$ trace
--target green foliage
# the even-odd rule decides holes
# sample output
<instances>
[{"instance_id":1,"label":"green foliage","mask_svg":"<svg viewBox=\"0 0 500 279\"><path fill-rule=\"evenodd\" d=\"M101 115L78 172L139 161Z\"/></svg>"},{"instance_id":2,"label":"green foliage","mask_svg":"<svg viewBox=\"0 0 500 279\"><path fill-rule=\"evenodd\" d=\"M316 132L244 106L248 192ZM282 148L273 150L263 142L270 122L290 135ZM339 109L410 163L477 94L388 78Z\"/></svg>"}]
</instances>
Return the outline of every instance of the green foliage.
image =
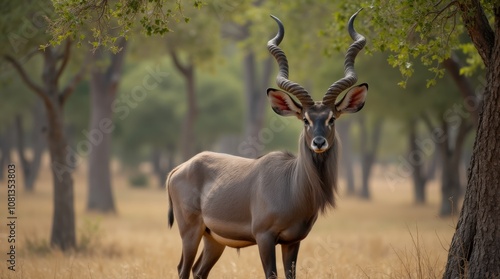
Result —
<instances>
[{"instance_id":1,"label":"green foliage","mask_svg":"<svg viewBox=\"0 0 500 279\"><path fill-rule=\"evenodd\" d=\"M151 61L140 63L128 68L123 75L123 81L120 87L120 93L116 102L115 117L116 128L114 132L115 151L125 163L135 165L149 156L150 152L150 147L160 147L175 146L177 139L174 132L180 130L180 121L178 121L181 112L179 104L183 103L183 95L176 92L182 92L182 82L171 75L173 71L169 64L168 59L162 58L159 64L152 63ZM138 99L135 103L127 100L133 100L133 89L140 85L145 77L148 76L148 69L153 69L158 65L162 71L168 72L169 76L163 81L158 83L157 87L146 91L147 95L143 98Z\"/></svg>"},{"instance_id":2,"label":"green foliage","mask_svg":"<svg viewBox=\"0 0 500 279\"><path fill-rule=\"evenodd\" d=\"M0 55L12 55L17 58L24 58L35 48L42 44L46 43L49 37L46 31L48 18L52 17L53 13L52 3L48 0L35 1L25 0L20 0L18 1L3 1L1 5L0 14L0 39L2 43L0 46Z\"/></svg>"},{"instance_id":3,"label":"green foliage","mask_svg":"<svg viewBox=\"0 0 500 279\"><path fill-rule=\"evenodd\" d=\"M10 79L1 84L0 98L3 100L0 103L0 130L7 125L11 123L14 117L18 114L23 114L28 113L35 103L36 97L19 79Z\"/></svg>"},{"instance_id":4,"label":"green foliage","mask_svg":"<svg viewBox=\"0 0 500 279\"><path fill-rule=\"evenodd\" d=\"M386 51L391 53L388 59L389 64L399 70L403 77L399 85L405 87L409 78L415 71L415 65L420 62L433 73L427 80L425 85L428 87L436 84L436 79L444 76L444 70L440 65L442 61L450 56L452 51L462 51L469 55L468 66L461 71L465 74L470 74L479 67L484 67L477 55L477 51L460 35L465 32L456 1L439 1L435 2L423 0L413 1L404 1L384 0L366 1L361 0L345 2L332 16L332 26L323 33L332 35L332 48L337 50L343 47L348 39L345 29L348 17L360 7L365 8L358 17L356 27L359 32L365 34L368 40L367 51ZM339 36L344 39L339 41Z\"/></svg>"},{"instance_id":5,"label":"green foliage","mask_svg":"<svg viewBox=\"0 0 500 279\"><path fill-rule=\"evenodd\" d=\"M71 38L79 43L89 41L92 47L96 48L102 45L115 52L120 51L116 44L118 38L123 37L127 38L136 28L136 26L140 26L143 32L148 35L163 35L173 30L170 29L171 21L180 21L189 22L190 18L184 15L183 11L184 7L182 1L178 0L165 1L163 0L118 0L114 1L108 0L52 0L56 16L50 25L50 32L52 36L50 43L53 45L58 45L67 38ZM201 8L204 4L199 0L192 0L192 7Z\"/></svg>"},{"instance_id":6,"label":"green foliage","mask_svg":"<svg viewBox=\"0 0 500 279\"><path fill-rule=\"evenodd\" d=\"M148 68L155 68L158 64L162 71L167 72L168 76L153 89L147 91L145 98L128 107L128 114L121 111L115 113L114 151L128 166L134 166L145 160L149 160L152 150L176 151L179 143L186 108L184 82L180 75L174 70L169 57L161 57L156 64L151 61L147 61L133 65L124 73L123 83L120 87L119 104L124 105L126 100L132 99L133 88L141 84L144 77L148 75ZM242 100L242 89L240 83L239 71L235 69L235 62L231 63L218 65L213 73L202 71L198 71L197 94L197 100L199 104L198 122L196 128L196 146L200 149L210 149L220 136L227 134L236 134L240 132L243 115Z\"/></svg>"}]
</instances>

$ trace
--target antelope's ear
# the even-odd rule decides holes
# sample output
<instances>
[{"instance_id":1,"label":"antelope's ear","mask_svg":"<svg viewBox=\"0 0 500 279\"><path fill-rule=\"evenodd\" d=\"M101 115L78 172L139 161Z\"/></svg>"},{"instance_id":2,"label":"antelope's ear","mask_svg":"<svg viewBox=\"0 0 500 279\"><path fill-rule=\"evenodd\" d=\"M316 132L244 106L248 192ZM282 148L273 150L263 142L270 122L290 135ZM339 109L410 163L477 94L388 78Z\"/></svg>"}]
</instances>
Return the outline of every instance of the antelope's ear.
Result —
<instances>
[{"instance_id":1,"label":"antelope's ear","mask_svg":"<svg viewBox=\"0 0 500 279\"><path fill-rule=\"evenodd\" d=\"M278 114L282 116L297 116L299 119L302 111L302 106L295 101L289 94L282 91L271 88L267 89L267 95L272 107L273 111Z\"/></svg>"},{"instance_id":2,"label":"antelope's ear","mask_svg":"<svg viewBox=\"0 0 500 279\"><path fill-rule=\"evenodd\" d=\"M363 108L368 89L368 84L364 83L350 89L341 100L335 105L336 109L340 114L347 113L353 113L357 112Z\"/></svg>"}]
</instances>

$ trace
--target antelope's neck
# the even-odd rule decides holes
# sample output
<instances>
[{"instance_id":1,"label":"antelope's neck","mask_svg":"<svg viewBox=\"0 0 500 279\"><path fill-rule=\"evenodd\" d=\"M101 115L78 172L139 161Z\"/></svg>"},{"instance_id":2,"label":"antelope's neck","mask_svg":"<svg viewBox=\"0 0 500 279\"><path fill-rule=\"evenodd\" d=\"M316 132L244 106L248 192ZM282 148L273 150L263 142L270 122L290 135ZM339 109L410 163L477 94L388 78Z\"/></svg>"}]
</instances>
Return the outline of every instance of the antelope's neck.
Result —
<instances>
[{"instance_id":1,"label":"antelope's neck","mask_svg":"<svg viewBox=\"0 0 500 279\"><path fill-rule=\"evenodd\" d=\"M328 206L335 207L335 199L334 195L337 189L337 139L330 149L320 154L313 152L307 145L302 134L299 141L299 154L297 158L297 182L295 192L295 196L299 203L308 205L310 210L324 212Z\"/></svg>"}]
</instances>

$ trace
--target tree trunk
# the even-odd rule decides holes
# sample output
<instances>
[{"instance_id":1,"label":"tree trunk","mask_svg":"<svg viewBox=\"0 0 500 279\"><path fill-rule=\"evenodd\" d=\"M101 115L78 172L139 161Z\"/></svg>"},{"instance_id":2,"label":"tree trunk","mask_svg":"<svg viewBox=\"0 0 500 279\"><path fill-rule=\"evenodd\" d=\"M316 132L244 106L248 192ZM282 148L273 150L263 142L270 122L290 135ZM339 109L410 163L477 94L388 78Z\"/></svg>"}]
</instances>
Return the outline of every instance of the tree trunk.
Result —
<instances>
[{"instance_id":1,"label":"tree trunk","mask_svg":"<svg viewBox=\"0 0 500 279\"><path fill-rule=\"evenodd\" d=\"M442 171L441 176L441 203L439 215L443 217L450 216L456 214L458 206L457 205L460 195L460 190L459 161L456 161L455 156L448 151L441 152L443 160Z\"/></svg>"},{"instance_id":2,"label":"tree trunk","mask_svg":"<svg viewBox=\"0 0 500 279\"><path fill-rule=\"evenodd\" d=\"M17 71L27 86L37 95L42 99L46 110L48 134L47 135L51 164L51 170L53 177L53 188L54 192L53 207L53 219L50 244L63 250L68 250L76 247L75 223L74 200L74 192L72 174L72 170L74 166L74 158L68 153L69 147L67 143L64 127L64 116L63 109L65 102L74 90L76 86L83 78L85 71L85 65L62 90L59 90L58 85L59 80L66 66L70 56L71 42L67 41L64 47L62 46L58 49L65 48L61 51L58 51L53 47L46 48L43 53L44 60L42 77L43 83L43 87L36 84L30 77L18 61L9 55L4 58L11 63ZM60 59L62 62L58 63Z\"/></svg>"},{"instance_id":3,"label":"tree trunk","mask_svg":"<svg viewBox=\"0 0 500 279\"><path fill-rule=\"evenodd\" d=\"M31 136L33 140L33 157L31 165L31 171L30 176L26 178L25 185L27 189L34 189L34 184L37 179L41 165L42 157L47 145L46 136L46 122L45 109L41 101L38 101L35 107L33 115L33 128Z\"/></svg>"},{"instance_id":4,"label":"tree trunk","mask_svg":"<svg viewBox=\"0 0 500 279\"><path fill-rule=\"evenodd\" d=\"M417 144L417 140L416 121L412 120L408 127L410 128L409 135L409 149L408 158L410 158L412 170L412 174L414 190L414 200L415 204L426 204L426 191L427 175L425 172L423 153L419 148Z\"/></svg>"},{"instance_id":5,"label":"tree trunk","mask_svg":"<svg viewBox=\"0 0 500 279\"><path fill-rule=\"evenodd\" d=\"M187 63L183 64L180 59L176 50L172 48L169 51L174 65L184 78L186 87L186 93L187 109L182 128L181 137L181 154L184 161L186 161L194 155L196 150L195 146L196 142L195 131L195 126L198 115L198 107L196 97L196 84L194 63L190 57Z\"/></svg>"},{"instance_id":6,"label":"tree trunk","mask_svg":"<svg viewBox=\"0 0 500 279\"><path fill-rule=\"evenodd\" d=\"M152 150L151 161L153 167L153 171L156 176L158 180L158 184L159 188L165 188L165 184L166 178L169 172L173 167L174 162L173 161L173 156L171 152L169 151L166 164L165 163L162 154L161 150L157 149Z\"/></svg>"},{"instance_id":7,"label":"tree trunk","mask_svg":"<svg viewBox=\"0 0 500 279\"><path fill-rule=\"evenodd\" d=\"M341 155L342 164L340 164L344 174L346 181L346 191L347 195L355 195L355 191L354 170L353 165L354 167L352 152L351 138L349 133L350 129L350 125L352 125L352 120L347 120L341 119L343 120L339 121L336 127L339 135L342 150Z\"/></svg>"},{"instance_id":8,"label":"tree trunk","mask_svg":"<svg viewBox=\"0 0 500 279\"><path fill-rule=\"evenodd\" d=\"M259 71L257 65L256 56L254 52L249 49L243 60L244 80L246 103L245 121L244 128L245 126L244 139L258 139L259 135L264 123L266 103L267 98L265 92L270 80L272 67L272 59L268 58L263 63L262 76L259 80L258 75Z\"/></svg>"},{"instance_id":9,"label":"tree trunk","mask_svg":"<svg viewBox=\"0 0 500 279\"><path fill-rule=\"evenodd\" d=\"M108 67L104 70L99 63L103 61L105 52L102 48L97 50L94 56L94 66L92 71L90 84L91 90L91 117L89 131L83 131L89 148L89 160L87 211L108 212L115 212L115 205L113 196L111 176L111 139L114 128L113 119L112 104L116 97L126 52L126 41L122 38L119 44L121 51L116 54L111 54L111 61Z\"/></svg>"},{"instance_id":10,"label":"tree trunk","mask_svg":"<svg viewBox=\"0 0 500 279\"><path fill-rule=\"evenodd\" d=\"M101 73L93 73L91 81L91 118L89 131L84 131L87 142L90 147L88 161L89 166L88 173L88 187L87 210L91 211L106 212L114 212L115 208L112 190L110 168L111 144L111 131L103 131L98 127L106 121L111 122L112 118L111 104L114 99L114 92L109 92L107 85L107 81L102 80Z\"/></svg>"},{"instance_id":11,"label":"tree trunk","mask_svg":"<svg viewBox=\"0 0 500 279\"><path fill-rule=\"evenodd\" d=\"M382 123L381 118L375 121L373 130L371 131L371 135L365 123L365 119L360 117L361 139L361 152L362 150L361 159L362 183L361 188L360 197L364 199L370 199L371 195L369 185L369 181L371 174L372 168L374 164L376 156L376 153L378 149L381 135Z\"/></svg>"},{"instance_id":12,"label":"tree trunk","mask_svg":"<svg viewBox=\"0 0 500 279\"><path fill-rule=\"evenodd\" d=\"M183 125L182 134L182 155L185 162L196 153L196 141L195 132L196 124L198 116L198 109L196 97L195 80L194 65L190 64L189 69L184 76L186 85L186 89L187 109Z\"/></svg>"},{"instance_id":13,"label":"tree trunk","mask_svg":"<svg viewBox=\"0 0 500 279\"><path fill-rule=\"evenodd\" d=\"M457 213L458 204L457 204L462 194L460 176L460 167L463 145L468 132L470 131L472 126L466 122L467 120L462 118L460 124L456 127L457 131L456 135L452 139L449 125L445 119L442 119L441 128L443 132L443 140L438 145L442 165L441 190L442 196L440 212L440 216L450 216Z\"/></svg>"},{"instance_id":14,"label":"tree trunk","mask_svg":"<svg viewBox=\"0 0 500 279\"><path fill-rule=\"evenodd\" d=\"M468 182L463 205L449 252L447 265L443 278L500 278L500 151L500 116L499 112L500 104L500 5L496 4L493 10L496 19L494 23L495 31L494 38L485 37L487 32L479 32L478 28L485 27L478 24L467 26L470 35L484 60L486 65L487 75L487 84L479 117L477 133L470 165L468 172ZM460 7L464 18L469 21L482 19L482 10L477 9L479 2L471 2L476 5L476 9L471 11L466 3ZM491 39L491 45L485 45L481 39Z\"/></svg>"},{"instance_id":15,"label":"tree trunk","mask_svg":"<svg viewBox=\"0 0 500 279\"><path fill-rule=\"evenodd\" d=\"M74 204L74 190L72 174L73 165L68 159L68 145L66 139L64 128L64 118L63 103L58 91L58 71L56 68L57 60L57 53L51 49L44 50L44 65L43 78L47 94L50 99L45 101L48 129L47 138L51 162L51 168L53 176L54 190L54 198L53 219L51 235L51 245L55 246L64 251L76 247L75 217Z\"/></svg>"},{"instance_id":16,"label":"tree trunk","mask_svg":"<svg viewBox=\"0 0 500 279\"><path fill-rule=\"evenodd\" d=\"M480 116L479 127L475 142L468 175L468 183L463 206L455 234L450 247L447 265L444 278L498 278L500 274L500 206L499 202L500 198L500 141L500 116L497 111L500 106L500 53L496 47L496 59L493 65L489 70L488 83L484 97L483 112Z\"/></svg>"},{"instance_id":17,"label":"tree trunk","mask_svg":"<svg viewBox=\"0 0 500 279\"><path fill-rule=\"evenodd\" d=\"M468 112L475 126L477 127L479 115L477 107L479 106L479 101L476 96L471 83L469 79L464 75L459 74L462 67L457 56L453 52L451 57L443 61L442 64L448 73L453 79L463 97L465 105L465 108ZM475 104L474 106L468 105L471 103Z\"/></svg>"},{"instance_id":18,"label":"tree trunk","mask_svg":"<svg viewBox=\"0 0 500 279\"><path fill-rule=\"evenodd\" d=\"M32 139L33 137L32 145L33 157L30 161L26 156L25 149L26 151L24 130L22 116L18 114L15 119L16 142L19 156L23 172L24 184L25 190L28 192L34 192L34 182L36 181L41 163L42 154L45 148L44 121L44 112L42 103L39 101L33 111L33 126Z\"/></svg>"},{"instance_id":19,"label":"tree trunk","mask_svg":"<svg viewBox=\"0 0 500 279\"><path fill-rule=\"evenodd\" d=\"M238 147L238 155L243 157L254 158L260 155L265 148L264 143L259 142L259 133L262 129L264 124L266 103L266 90L270 83L271 78L271 74L273 70L273 58L269 57L264 60L262 64L262 69L259 70L257 56L253 50L247 48L243 63L243 77L245 89L246 107L244 122L244 131L243 138ZM242 41L250 37L250 30L253 23L251 20L243 24L232 24L230 28L223 29L223 34L237 41ZM257 7L263 4L263 1L257 1L252 4ZM258 143L250 148L248 146L249 142Z\"/></svg>"},{"instance_id":20,"label":"tree trunk","mask_svg":"<svg viewBox=\"0 0 500 279\"><path fill-rule=\"evenodd\" d=\"M54 204L53 219L51 237L51 244L59 248L64 251L76 247L75 221L74 200L74 191L72 173L71 171L73 167L72 162L67 161L68 156L67 147L68 147L64 132L63 108L58 106L57 108L48 110L48 143L54 181ZM56 99L54 105L59 101Z\"/></svg>"}]
</instances>

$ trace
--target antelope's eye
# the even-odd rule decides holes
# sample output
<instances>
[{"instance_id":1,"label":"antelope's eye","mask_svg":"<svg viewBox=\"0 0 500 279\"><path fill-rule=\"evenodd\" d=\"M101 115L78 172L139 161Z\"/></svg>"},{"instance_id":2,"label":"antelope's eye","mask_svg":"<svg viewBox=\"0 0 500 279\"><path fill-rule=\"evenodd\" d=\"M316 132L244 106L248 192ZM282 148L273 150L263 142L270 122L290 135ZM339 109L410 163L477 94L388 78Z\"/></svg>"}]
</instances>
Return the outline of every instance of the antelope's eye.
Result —
<instances>
[{"instance_id":1,"label":"antelope's eye","mask_svg":"<svg viewBox=\"0 0 500 279\"><path fill-rule=\"evenodd\" d=\"M308 126L309 125L309 121L304 117L303 119L304 125Z\"/></svg>"},{"instance_id":2,"label":"antelope's eye","mask_svg":"<svg viewBox=\"0 0 500 279\"><path fill-rule=\"evenodd\" d=\"M334 119L335 121L334 117L331 117L328 122L328 125L333 125L334 123Z\"/></svg>"}]
</instances>

